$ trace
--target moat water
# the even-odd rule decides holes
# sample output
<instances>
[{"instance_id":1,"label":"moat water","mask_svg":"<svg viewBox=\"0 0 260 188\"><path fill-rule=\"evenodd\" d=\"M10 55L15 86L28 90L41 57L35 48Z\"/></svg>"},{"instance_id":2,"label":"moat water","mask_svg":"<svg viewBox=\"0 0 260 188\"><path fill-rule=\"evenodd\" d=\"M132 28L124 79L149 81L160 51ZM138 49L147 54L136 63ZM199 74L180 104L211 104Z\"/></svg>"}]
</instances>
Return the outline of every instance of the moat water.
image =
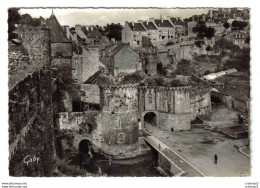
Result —
<instances>
[{"instance_id":1,"label":"moat water","mask_svg":"<svg viewBox=\"0 0 260 188\"><path fill-rule=\"evenodd\" d=\"M149 152L151 153L144 155L146 156L140 156L132 159L118 160L109 160L109 158L99 154L95 154L93 158L90 158L82 154L78 154L78 155L72 158L72 162L84 168L89 172L92 173L97 174L101 171L103 175L110 177L159 177L163 175L157 170L158 165L158 161L157 154L153 152Z\"/></svg>"}]
</instances>

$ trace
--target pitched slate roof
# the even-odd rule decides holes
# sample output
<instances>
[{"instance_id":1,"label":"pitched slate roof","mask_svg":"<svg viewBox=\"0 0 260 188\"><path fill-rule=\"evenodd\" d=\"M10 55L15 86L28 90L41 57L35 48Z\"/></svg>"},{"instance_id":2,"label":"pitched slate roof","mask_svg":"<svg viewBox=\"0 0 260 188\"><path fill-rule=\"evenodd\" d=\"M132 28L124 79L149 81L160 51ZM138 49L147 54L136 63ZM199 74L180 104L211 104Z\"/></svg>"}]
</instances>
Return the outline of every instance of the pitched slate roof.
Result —
<instances>
[{"instance_id":1,"label":"pitched slate roof","mask_svg":"<svg viewBox=\"0 0 260 188\"><path fill-rule=\"evenodd\" d=\"M102 37L102 34L97 30L99 29L93 28L93 30L89 30L91 29L87 30L85 27L81 27L81 29L86 36L90 38L93 38Z\"/></svg>"},{"instance_id":2,"label":"pitched slate roof","mask_svg":"<svg viewBox=\"0 0 260 188\"><path fill-rule=\"evenodd\" d=\"M163 20L163 21L159 19L157 19L156 18L155 23L158 27L173 27L173 26L170 22L169 20Z\"/></svg>"},{"instance_id":3,"label":"pitched slate roof","mask_svg":"<svg viewBox=\"0 0 260 188\"><path fill-rule=\"evenodd\" d=\"M105 73L101 70L98 71L87 80L83 83L85 84L89 84L104 85L111 85L115 84L115 79L112 75Z\"/></svg>"},{"instance_id":4,"label":"pitched slate roof","mask_svg":"<svg viewBox=\"0 0 260 188\"><path fill-rule=\"evenodd\" d=\"M181 19L172 17L169 19L171 20L173 24L178 25L184 25L184 23Z\"/></svg>"},{"instance_id":5,"label":"pitched slate roof","mask_svg":"<svg viewBox=\"0 0 260 188\"><path fill-rule=\"evenodd\" d=\"M127 44L121 43L117 45L112 51L110 55L112 58L114 56L124 48L130 47L129 46L129 44Z\"/></svg>"},{"instance_id":6,"label":"pitched slate roof","mask_svg":"<svg viewBox=\"0 0 260 188\"><path fill-rule=\"evenodd\" d=\"M146 31L146 30L142 24L141 23L137 23L131 24L133 23L128 23L129 27L134 31Z\"/></svg>"},{"instance_id":7,"label":"pitched slate roof","mask_svg":"<svg viewBox=\"0 0 260 188\"><path fill-rule=\"evenodd\" d=\"M152 23L154 22L150 22L146 23L148 22L143 22L144 27L148 30L157 30L156 26Z\"/></svg>"},{"instance_id":8,"label":"pitched slate roof","mask_svg":"<svg viewBox=\"0 0 260 188\"><path fill-rule=\"evenodd\" d=\"M59 23L57 19L54 14L52 14L49 19L46 20L46 25L50 30L50 38L51 42L55 43L58 42L62 42L60 43L67 42L71 42L66 36L66 35L62 27Z\"/></svg>"}]
</instances>

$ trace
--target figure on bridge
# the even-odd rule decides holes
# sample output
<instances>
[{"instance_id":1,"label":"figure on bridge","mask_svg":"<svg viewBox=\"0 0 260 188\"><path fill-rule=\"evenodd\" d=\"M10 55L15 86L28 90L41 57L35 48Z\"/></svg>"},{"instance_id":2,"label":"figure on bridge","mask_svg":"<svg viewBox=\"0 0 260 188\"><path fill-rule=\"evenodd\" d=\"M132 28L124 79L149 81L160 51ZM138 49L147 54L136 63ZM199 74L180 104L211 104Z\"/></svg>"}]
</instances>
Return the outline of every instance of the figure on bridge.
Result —
<instances>
[{"instance_id":1,"label":"figure on bridge","mask_svg":"<svg viewBox=\"0 0 260 188\"><path fill-rule=\"evenodd\" d=\"M215 161L214 162L216 165L217 163L218 157L216 153L214 156Z\"/></svg>"}]
</instances>

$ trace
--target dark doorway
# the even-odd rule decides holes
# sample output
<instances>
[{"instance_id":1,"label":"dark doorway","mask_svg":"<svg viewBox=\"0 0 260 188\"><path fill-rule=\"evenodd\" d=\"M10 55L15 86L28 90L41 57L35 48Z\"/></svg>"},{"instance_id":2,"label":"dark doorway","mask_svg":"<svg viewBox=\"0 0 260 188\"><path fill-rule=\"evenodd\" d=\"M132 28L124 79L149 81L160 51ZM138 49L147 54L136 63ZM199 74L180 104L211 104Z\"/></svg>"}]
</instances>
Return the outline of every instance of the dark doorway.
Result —
<instances>
[{"instance_id":1,"label":"dark doorway","mask_svg":"<svg viewBox=\"0 0 260 188\"><path fill-rule=\"evenodd\" d=\"M235 108L235 106L234 101L231 101L231 108Z\"/></svg>"},{"instance_id":2,"label":"dark doorway","mask_svg":"<svg viewBox=\"0 0 260 188\"><path fill-rule=\"evenodd\" d=\"M152 112L149 112L145 114L144 118L144 122L150 123L151 124L155 126L157 125L157 123L156 114Z\"/></svg>"},{"instance_id":3,"label":"dark doorway","mask_svg":"<svg viewBox=\"0 0 260 188\"><path fill-rule=\"evenodd\" d=\"M89 154L88 153L91 148L91 144L89 140L82 140L79 144L79 153L85 154Z\"/></svg>"},{"instance_id":4,"label":"dark doorway","mask_svg":"<svg viewBox=\"0 0 260 188\"><path fill-rule=\"evenodd\" d=\"M219 97L215 96L211 96L211 102L217 105L221 103L221 99Z\"/></svg>"}]
</instances>

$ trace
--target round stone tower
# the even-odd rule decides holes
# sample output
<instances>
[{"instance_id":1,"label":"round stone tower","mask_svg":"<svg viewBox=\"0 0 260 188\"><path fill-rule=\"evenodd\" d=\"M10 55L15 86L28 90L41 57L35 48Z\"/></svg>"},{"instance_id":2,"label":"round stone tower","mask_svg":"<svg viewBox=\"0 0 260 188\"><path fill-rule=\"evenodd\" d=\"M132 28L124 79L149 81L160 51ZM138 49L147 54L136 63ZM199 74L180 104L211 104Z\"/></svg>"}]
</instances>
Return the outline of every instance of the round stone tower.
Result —
<instances>
[{"instance_id":1,"label":"round stone tower","mask_svg":"<svg viewBox=\"0 0 260 188\"><path fill-rule=\"evenodd\" d=\"M106 154L114 157L115 158L128 158L134 156L138 149L138 84L133 84L129 85L121 85L105 86L101 86L100 94L102 114L101 112L102 133L103 141L101 145L101 150Z\"/></svg>"}]
</instances>

